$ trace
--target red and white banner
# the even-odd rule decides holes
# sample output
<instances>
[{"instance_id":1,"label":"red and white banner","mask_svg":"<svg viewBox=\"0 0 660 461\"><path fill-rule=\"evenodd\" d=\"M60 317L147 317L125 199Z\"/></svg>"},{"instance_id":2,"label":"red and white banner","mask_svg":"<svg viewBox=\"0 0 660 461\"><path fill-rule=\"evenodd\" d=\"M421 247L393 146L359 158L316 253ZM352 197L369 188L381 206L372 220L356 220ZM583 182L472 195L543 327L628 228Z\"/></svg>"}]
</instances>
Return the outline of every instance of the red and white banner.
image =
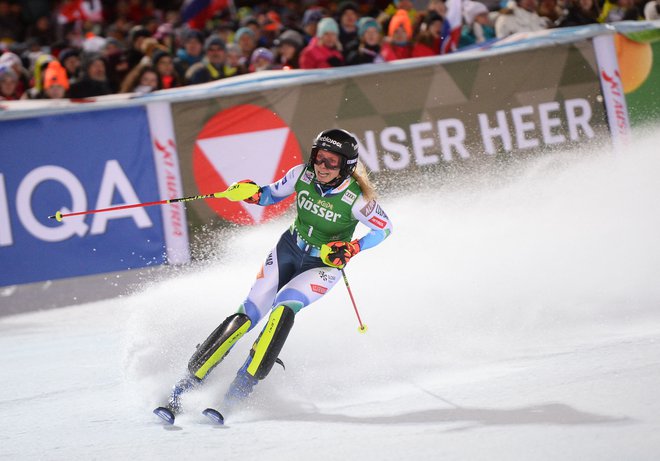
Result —
<instances>
[{"instance_id":1,"label":"red and white banner","mask_svg":"<svg viewBox=\"0 0 660 461\"><path fill-rule=\"evenodd\" d=\"M617 151L623 146L627 145L630 139L630 127L628 111L614 43L614 35L600 35L593 39L596 58L599 70L599 74L613 145Z\"/></svg>"},{"instance_id":2,"label":"red and white banner","mask_svg":"<svg viewBox=\"0 0 660 461\"><path fill-rule=\"evenodd\" d=\"M446 2L447 8L446 19L449 24L449 35L444 38L441 44L441 54L445 54L450 53L456 50L461 33L463 16L462 13L462 0L449 0Z\"/></svg>"},{"instance_id":3,"label":"red and white banner","mask_svg":"<svg viewBox=\"0 0 660 461\"><path fill-rule=\"evenodd\" d=\"M166 102L157 102L146 105L150 129L154 159L155 163L161 200L167 200L182 197L183 193L178 156L175 140L170 105ZM168 263L173 264L184 264L190 261L188 231L185 207L181 202L161 206Z\"/></svg>"}]
</instances>

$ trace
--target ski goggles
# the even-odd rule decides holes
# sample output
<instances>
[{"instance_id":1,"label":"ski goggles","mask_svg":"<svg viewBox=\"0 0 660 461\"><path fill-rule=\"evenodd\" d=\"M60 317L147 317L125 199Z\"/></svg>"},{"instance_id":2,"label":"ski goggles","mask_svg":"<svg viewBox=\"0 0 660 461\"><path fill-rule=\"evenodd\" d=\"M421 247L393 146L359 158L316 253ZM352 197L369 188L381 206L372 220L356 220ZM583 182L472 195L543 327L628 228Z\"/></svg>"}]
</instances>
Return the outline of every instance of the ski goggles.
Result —
<instances>
[{"instance_id":1,"label":"ski goggles","mask_svg":"<svg viewBox=\"0 0 660 461\"><path fill-rule=\"evenodd\" d=\"M319 166L324 165L326 169L331 170L339 170L341 167L341 159L339 158L323 157L317 152L314 160L314 164Z\"/></svg>"}]
</instances>

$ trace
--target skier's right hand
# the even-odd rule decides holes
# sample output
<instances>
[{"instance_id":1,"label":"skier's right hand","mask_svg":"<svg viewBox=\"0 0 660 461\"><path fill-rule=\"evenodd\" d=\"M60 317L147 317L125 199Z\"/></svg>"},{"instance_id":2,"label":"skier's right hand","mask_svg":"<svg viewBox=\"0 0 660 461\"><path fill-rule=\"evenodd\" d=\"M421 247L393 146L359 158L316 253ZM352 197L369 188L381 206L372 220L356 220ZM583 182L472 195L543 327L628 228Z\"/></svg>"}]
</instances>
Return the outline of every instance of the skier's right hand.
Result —
<instances>
[{"instance_id":1,"label":"skier's right hand","mask_svg":"<svg viewBox=\"0 0 660 461\"><path fill-rule=\"evenodd\" d=\"M260 188L257 193L243 200L246 202L252 204L259 204L259 202L261 195L261 188ZM239 183L245 183L257 185L254 181L247 179L243 180L237 182Z\"/></svg>"}]
</instances>

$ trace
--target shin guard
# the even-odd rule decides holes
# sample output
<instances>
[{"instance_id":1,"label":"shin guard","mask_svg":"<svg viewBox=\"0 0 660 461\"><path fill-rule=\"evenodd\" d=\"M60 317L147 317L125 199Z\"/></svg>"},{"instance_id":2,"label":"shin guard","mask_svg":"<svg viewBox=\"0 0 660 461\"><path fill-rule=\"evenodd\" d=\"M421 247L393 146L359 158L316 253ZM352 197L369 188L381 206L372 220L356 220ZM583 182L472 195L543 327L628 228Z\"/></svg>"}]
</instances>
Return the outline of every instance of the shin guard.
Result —
<instances>
[{"instance_id":1,"label":"shin guard","mask_svg":"<svg viewBox=\"0 0 660 461\"><path fill-rule=\"evenodd\" d=\"M294 323L295 314L293 310L286 306L280 305L272 311L266 325L255 342L250 352L250 360L246 370L248 374L259 380L264 379L270 371L278 358L278 356Z\"/></svg>"},{"instance_id":2,"label":"shin guard","mask_svg":"<svg viewBox=\"0 0 660 461\"><path fill-rule=\"evenodd\" d=\"M224 358L233 346L250 328L251 322L248 316L244 314L233 314L226 319L219 327L215 329L207 339L202 344L198 346L196 351L191 358L188 364L188 370L192 375L201 380Z\"/></svg>"}]
</instances>

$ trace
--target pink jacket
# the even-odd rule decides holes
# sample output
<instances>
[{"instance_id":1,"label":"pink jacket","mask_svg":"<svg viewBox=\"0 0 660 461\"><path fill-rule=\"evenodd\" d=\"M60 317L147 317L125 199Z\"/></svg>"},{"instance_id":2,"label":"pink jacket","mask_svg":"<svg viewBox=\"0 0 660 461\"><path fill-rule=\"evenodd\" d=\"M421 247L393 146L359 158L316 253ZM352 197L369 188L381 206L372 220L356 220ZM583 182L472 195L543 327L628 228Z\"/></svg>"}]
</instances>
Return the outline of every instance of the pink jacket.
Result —
<instances>
[{"instance_id":1,"label":"pink jacket","mask_svg":"<svg viewBox=\"0 0 660 461\"><path fill-rule=\"evenodd\" d=\"M338 50L334 48L328 48L319 44L316 37L314 37L301 53L299 61L301 69L310 69L334 67L338 65L342 65L344 61L342 53ZM338 63L334 66L327 61L330 59Z\"/></svg>"}]
</instances>

